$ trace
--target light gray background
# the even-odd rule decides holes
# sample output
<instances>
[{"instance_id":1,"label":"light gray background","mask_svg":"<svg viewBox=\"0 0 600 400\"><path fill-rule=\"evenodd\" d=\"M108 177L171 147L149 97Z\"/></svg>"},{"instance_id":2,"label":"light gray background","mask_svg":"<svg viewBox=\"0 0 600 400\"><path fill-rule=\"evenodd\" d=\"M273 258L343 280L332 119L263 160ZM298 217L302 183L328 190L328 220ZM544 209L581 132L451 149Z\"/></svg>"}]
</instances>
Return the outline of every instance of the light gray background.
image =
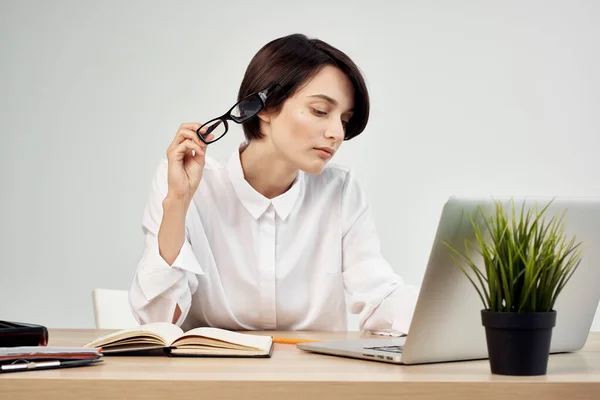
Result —
<instances>
[{"instance_id":1,"label":"light gray background","mask_svg":"<svg viewBox=\"0 0 600 400\"><path fill-rule=\"evenodd\" d=\"M147 1L0 1L0 191L0 319L28 321L55 327L94 327L90 292L95 287L127 289L142 251L141 216L155 168L181 122L204 121L225 111L233 103L248 61L263 44L280 36L298 31L327 41L348 53L364 71L372 98L372 116L365 134L344 145L334 161L354 167L371 202L380 233L384 255L409 283L420 284L443 203L452 194L600 196L600 138L600 2L594 1L300 1L151 2ZM226 159L242 139L241 129L233 129L227 137L209 149L212 156ZM593 328L600 331L600 317Z\"/></svg>"}]
</instances>

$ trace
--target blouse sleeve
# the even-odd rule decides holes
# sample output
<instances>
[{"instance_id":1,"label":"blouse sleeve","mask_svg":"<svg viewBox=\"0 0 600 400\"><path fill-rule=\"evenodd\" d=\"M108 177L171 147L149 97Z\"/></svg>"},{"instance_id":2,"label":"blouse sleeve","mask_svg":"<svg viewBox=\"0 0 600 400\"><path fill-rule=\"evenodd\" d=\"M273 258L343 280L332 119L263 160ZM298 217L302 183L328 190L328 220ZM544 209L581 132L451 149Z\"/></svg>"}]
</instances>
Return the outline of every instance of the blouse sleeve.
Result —
<instances>
[{"instance_id":1,"label":"blouse sleeve","mask_svg":"<svg viewBox=\"0 0 600 400\"><path fill-rule=\"evenodd\" d=\"M360 329L374 331L386 329L391 329L407 334L414 310L419 291L417 287L406 284L400 276L394 272L380 252L380 244L375 225L364 193L350 170L346 176L342 193L343 243L343 276L345 288L349 296L349 306L350 312L359 315L359 323Z\"/></svg>"}]
</instances>

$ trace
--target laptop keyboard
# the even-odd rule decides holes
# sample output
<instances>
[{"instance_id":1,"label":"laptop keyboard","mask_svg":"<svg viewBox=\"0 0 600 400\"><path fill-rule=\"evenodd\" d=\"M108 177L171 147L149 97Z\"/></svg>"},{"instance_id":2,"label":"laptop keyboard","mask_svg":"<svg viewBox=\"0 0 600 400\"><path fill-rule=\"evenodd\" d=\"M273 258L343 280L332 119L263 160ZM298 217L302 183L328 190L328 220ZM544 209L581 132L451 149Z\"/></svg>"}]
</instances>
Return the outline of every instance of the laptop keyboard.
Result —
<instances>
[{"instance_id":1,"label":"laptop keyboard","mask_svg":"<svg viewBox=\"0 0 600 400\"><path fill-rule=\"evenodd\" d=\"M364 349L365 349L388 352L397 353L402 353L403 351L403 346L376 346L374 347L364 347Z\"/></svg>"}]
</instances>

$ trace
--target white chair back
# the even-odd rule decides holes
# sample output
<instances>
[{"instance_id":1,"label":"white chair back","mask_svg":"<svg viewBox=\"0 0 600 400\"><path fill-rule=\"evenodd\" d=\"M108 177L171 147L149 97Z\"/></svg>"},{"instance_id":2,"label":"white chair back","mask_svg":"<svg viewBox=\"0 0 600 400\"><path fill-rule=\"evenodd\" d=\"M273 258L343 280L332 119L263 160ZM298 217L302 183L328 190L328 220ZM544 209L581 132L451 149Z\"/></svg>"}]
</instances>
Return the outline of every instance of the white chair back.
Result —
<instances>
[{"instance_id":1,"label":"white chair back","mask_svg":"<svg viewBox=\"0 0 600 400\"><path fill-rule=\"evenodd\" d=\"M128 291L124 290L105 289L97 288L92 291L92 298L96 329L124 329L140 325L131 312L128 297Z\"/></svg>"}]
</instances>

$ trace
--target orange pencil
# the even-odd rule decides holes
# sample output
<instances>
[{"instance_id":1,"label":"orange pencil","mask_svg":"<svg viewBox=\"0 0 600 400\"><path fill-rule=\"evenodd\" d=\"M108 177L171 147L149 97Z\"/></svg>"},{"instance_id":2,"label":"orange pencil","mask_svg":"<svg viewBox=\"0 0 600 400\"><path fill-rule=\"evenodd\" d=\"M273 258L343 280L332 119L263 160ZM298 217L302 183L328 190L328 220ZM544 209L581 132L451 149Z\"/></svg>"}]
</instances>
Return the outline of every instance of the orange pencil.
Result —
<instances>
[{"instance_id":1,"label":"orange pencil","mask_svg":"<svg viewBox=\"0 0 600 400\"><path fill-rule=\"evenodd\" d=\"M295 338L273 337L273 341L274 343L287 344L294 344L310 342L320 342L320 340L303 339L297 338L296 338Z\"/></svg>"}]
</instances>

